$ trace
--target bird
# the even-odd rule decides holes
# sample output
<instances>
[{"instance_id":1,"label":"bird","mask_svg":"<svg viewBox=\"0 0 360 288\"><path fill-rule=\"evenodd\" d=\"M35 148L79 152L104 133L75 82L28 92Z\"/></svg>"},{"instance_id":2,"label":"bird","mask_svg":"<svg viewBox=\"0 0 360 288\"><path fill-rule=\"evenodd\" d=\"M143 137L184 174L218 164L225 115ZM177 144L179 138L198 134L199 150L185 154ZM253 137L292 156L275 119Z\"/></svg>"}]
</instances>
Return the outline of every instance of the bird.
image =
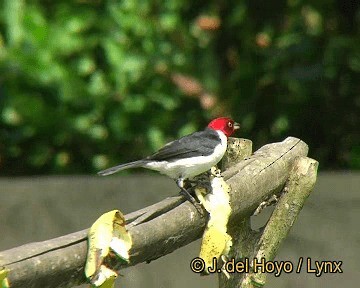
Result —
<instances>
[{"instance_id":1,"label":"bird","mask_svg":"<svg viewBox=\"0 0 360 288\"><path fill-rule=\"evenodd\" d=\"M193 133L182 137L167 144L153 154L140 160L122 164L98 172L99 175L104 176L110 175L123 170L133 168L145 168L157 171L175 180L177 185L189 200L193 203L193 198L184 187L184 181L188 180L207 171L218 163L223 157L227 148L227 139L241 126L229 117L220 117L211 121L204 130Z\"/></svg>"}]
</instances>

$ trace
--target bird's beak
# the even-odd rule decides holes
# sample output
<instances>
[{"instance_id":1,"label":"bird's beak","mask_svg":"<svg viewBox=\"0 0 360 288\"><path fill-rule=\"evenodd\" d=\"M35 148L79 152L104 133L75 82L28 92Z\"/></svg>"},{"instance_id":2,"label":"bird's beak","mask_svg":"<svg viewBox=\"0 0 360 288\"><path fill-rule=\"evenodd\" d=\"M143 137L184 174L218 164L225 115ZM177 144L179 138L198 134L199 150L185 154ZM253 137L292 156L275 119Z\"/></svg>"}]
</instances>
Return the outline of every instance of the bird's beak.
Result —
<instances>
[{"instance_id":1,"label":"bird's beak","mask_svg":"<svg viewBox=\"0 0 360 288\"><path fill-rule=\"evenodd\" d=\"M233 126L234 130L236 130L240 129L240 124L235 122L234 122Z\"/></svg>"}]
</instances>

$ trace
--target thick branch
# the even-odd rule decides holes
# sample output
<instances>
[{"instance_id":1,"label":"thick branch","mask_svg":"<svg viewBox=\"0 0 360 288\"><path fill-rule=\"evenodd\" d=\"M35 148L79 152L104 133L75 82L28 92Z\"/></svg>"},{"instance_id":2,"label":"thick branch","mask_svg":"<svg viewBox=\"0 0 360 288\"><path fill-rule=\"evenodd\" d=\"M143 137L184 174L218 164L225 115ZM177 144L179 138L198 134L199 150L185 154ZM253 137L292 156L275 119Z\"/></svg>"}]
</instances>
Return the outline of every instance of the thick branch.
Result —
<instances>
[{"instance_id":1,"label":"thick branch","mask_svg":"<svg viewBox=\"0 0 360 288\"><path fill-rule=\"evenodd\" d=\"M312 191L314 187L317 177L318 161L305 157L299 157L296 161L290 173L289 178L284 189L284 193L281 197L270 218L255 248L252 259L256 258L260 261L263 257L268 261L273 261L281 244L288 234L299 214L306 200ZM256 273L252 272L245 275L241 282L235 287L252 288L264 285L266 280L266 273Z\"/></svg>"},{"instance_id":2,"label":"thick branch","mask_svg":"<svg viewBox=\"0 0 360 288\"><path fill-rule=\"evenodd\" d=\"M0 267L4 266L10 270L9 279L12 287L70 287L85 281L83 269L85 261L87 246L86 230L65 236L42 242L28 244L5 251L0 253ZM290 136L282 142L269 144L261 148L252 156L225 171L224 176L232 188L231 194L232 212L232 221L251 214L261 201L283 187L295 158L307 155L308 147L304 142ZM133 220L140 216L147 222L129 227L133 242L133 246L130 252L130 260L132 265L153 260L169 253L199 238L202 234L206 221L206 217L201 217L194 206L190 202L185 202L180 205L176 206L180 201L180 197L173 197L137 212L132 213L126 217Z\"/></svg>"},{"instance_id":3,"label":"thick branch","mask_svg":"<svg viewBox=\"0 0 360 288\"><path fill-rule=\"evenodd\" d=\"M282 195L262 233L252 231L250 225L240 231L235 231L241 244L233 247L240 250L231 251L237 262L246 257L251 261L255 258L258 259L258 264L263 257L268 261L273 261L280 246L289 232L302 208L307 198L315 185L317 173L318 162L312 159L305 157L299 157L295 162L285 186ZM221 277L220 282L222 286L232 288L236 287L249 288L261 287L265 285L266 277L266 273L261 273L258 271L251 271L250 273L244 274L236 273L229 279Z\"/></svg>"}]
</instances>

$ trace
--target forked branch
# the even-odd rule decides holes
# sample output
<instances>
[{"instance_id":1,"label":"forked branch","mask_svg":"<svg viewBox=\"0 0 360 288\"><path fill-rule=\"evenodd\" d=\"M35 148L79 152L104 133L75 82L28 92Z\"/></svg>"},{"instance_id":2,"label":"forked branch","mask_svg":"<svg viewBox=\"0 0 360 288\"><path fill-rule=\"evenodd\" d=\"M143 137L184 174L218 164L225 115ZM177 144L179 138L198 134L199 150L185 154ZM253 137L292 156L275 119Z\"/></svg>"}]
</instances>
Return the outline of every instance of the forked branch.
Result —
<instances>
[{"instance_id":1,"label":"forked branch","mask_svg":"<svg viewBox=\"0 0 360 288\"><path fill-rule=\"evenodd\" d=\"M87 229L74 233L46 241L28 244L8 250L0 252L0 267L6 267L9 271L8 277L12 287L69 287L85 282L84 267L87 250ZM259 204L270 195L280 192L287 179L296 157L307 155L308 147L304 142L296 138L290 137L281 142L265 145L248 158L232 166L223 173L225 179L232 189L231 196L232 215L230 219L230 225L252 214ZM181 197L175 196L164 200L158 203L126 216L129 223L129 231L132 237L133 245L130 251L130 265L135 265L142 262L149 262L173 251L201 237L206 223L206 217L201 216L193 205L188 202L183 202Z\"/></svg>"}]
</instances>

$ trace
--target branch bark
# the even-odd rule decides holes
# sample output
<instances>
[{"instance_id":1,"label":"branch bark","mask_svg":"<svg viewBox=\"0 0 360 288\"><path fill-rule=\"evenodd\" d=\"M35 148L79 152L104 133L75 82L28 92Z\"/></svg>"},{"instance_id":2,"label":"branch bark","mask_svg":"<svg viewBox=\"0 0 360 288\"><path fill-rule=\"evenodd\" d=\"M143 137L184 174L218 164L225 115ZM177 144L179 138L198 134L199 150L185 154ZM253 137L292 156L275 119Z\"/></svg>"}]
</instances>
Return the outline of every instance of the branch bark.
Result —
<instances>
[{"instance_id":1,"label":"branch bark","mask_svg":"<svg viewBox=\"0 0 360 288\"><path fill-rule=\"evenodd\" d=\"M316 182L317 176L318 161L305 157L299 157L296 161L290 173L289 178L285 186L283 195L281 197L279 202L275 208L255 248L252 259L258 259L258 263L263 257L267 261L273 261L281 244L285 239L298 216L306 200L312 191ZM256 273L252 272L245 275L241 282L235 287L254 288L264 285L266 280L266 273Z\"/></svg>"},{"instance_id":2,"label":"branch bark","mask_svg":"<svg viewBox=\"0 0 360 288\"><path fill-rule=\"evenodd\" d=\"M0 266L9 269L8 278L12 287L69 287L86 282L83 271L87 249L87 229L74 233L46 241L28 244L8 250L0 252ZM307 155L308 147L304 142L296 138L290 137L281 142L265 145L257 151L249 158L229 168L224 174L224 178L232 188L231 195L231 204L233 213L230 219L230 223L250 215L264 199L282 189L288 176L290 170L296 157ZM201 216L190 202L180 203L183 199L178 196L169 198L161 202L125 216L131 222L137 221L137 225L129 225L129 231L132 235L133 245L130 252L130 265L135 265L142 262L149 262L173 251L201 237L206 223L206 218Z\"/></svg>"},{"instance_id":3,"label":"branch bark","mask_svg":"<svg viewBox=\"0 0 360 288\"><path fill-rule=\"evenodd\" d=\"M256 259L257 263L261 263L261 259L265 258L265 261L273 261L277 253L280 246L285 239L299 214L306 200L312 191L316 181L317 175L318 162L312 159L305 157L298 157L289 173L289 177L284 187L282 195L273 212L262 233L253 231L249 225L239 224L243 229L235 231L237 236L234 247L236 250L232 251L232 257L239 261L247 257L253 268L253 260ZM229 288L241 287L244 288L254 288L264 286L266 281L266 273L251 270L249 273L244 274L236 273L229 280L222 276L219 281L220 287ZM249 224L248 217L243 221Z\"/></svg>"}]
</instances>

